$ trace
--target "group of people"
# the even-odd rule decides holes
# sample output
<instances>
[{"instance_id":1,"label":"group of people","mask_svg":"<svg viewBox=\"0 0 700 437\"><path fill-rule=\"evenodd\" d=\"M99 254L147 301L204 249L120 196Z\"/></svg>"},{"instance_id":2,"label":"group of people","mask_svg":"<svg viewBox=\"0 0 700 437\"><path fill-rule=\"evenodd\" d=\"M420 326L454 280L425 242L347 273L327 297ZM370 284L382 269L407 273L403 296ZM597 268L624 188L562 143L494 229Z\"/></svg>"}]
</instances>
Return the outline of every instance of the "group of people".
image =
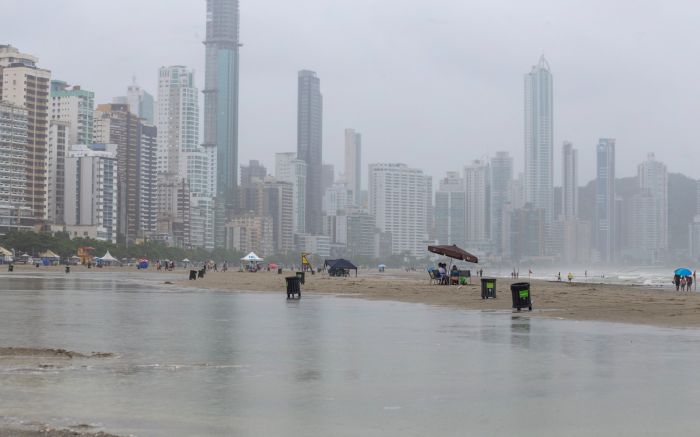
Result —
<instances>
[{"instance_id":1,"label":"group of people","mask_svg":"<svg viewBox=\"0 0 700 437\"><path fill-rule=\"evenodd\" d=\"M676 288L676 291L689 292L693 290L692 287L695 281L696 277L696 272L693 272L693 275L683 276L676 274L674 275L673 282ZM697 282L695 286L697 289Z\"/></svg>"}]
</instances>

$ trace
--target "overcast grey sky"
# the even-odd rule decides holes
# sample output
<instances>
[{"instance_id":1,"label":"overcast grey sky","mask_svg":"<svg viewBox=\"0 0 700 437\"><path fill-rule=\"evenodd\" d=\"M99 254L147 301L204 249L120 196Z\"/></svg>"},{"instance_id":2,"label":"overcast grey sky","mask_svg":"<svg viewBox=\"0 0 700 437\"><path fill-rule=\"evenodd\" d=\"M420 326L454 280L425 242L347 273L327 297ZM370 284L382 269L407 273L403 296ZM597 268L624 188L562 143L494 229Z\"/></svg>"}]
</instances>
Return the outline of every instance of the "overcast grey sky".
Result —
<instances>
[{"instance_id":1,"label":"overcast grey sky","mask_svg":"<svg viewBox=\"0 0 700 437\"><path fill-rule=\"evenodd\" d=\"M700 2L673 1L451 0L416 1L412 0L241 0L241 15L240 162L258 158L273 172L274 152L296 151L296 75L301 68L318 71L324 98L324 160L342 168L343 128L353 127L363 133L364 162L399 161L422 168L437 179L473 160L507 149L515 158L517 172L523 169L523 76L544 52L553 70L555 100L555 181L560 181L560 144L569 139L579 149L581 185L595 176L595 145L599 137L617 138L618 176L635 175L637 164L651 151L673 171L697 177L700 100L700 29ZM53 77L96 91L97 103L110 102L113 96L124 94L133 74L141 85L155 95L158 67L179 64L196 68L198 88L203 88L205 0L3 0L0 43L6 42L39 57L41 66L53 70Z\"/></svg>"}]
</instances>

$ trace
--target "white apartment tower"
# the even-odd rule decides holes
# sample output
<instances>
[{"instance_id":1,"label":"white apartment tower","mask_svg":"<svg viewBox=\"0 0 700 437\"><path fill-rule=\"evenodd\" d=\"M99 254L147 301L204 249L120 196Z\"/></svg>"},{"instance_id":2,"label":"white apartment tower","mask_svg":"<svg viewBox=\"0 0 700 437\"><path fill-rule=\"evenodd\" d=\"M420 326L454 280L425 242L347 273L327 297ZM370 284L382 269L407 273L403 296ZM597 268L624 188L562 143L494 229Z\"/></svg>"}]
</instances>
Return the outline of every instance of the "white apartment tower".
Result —
<instances>
[{"instance_id":1,"label":"white apartment tower","mask_svg":"<svg viewBox=\"0 0 700 437\"><path fill-rule=\"evenodd\" d=\"M117 243L117 202L118 192L117 169L117 146L110 144L94 144L89 146L85 145L75 145L71 147L65 161L65 225L70 226L83 226L96 228L97 239Z\"/></svg>"},{"instance_id":2,"label":"white apartment tower","mask_svg":"<svg viewBox=\"0 0 700 437\"><path fill-rule=\"evenodd\" d=\"M159 68L158 95L156 117L158 132L158 175L160 190L178 190L182 181L186 181L190 195L190 242L193 247L214 248L214 211L213 198L215 192L213 166L211 152L205 150L199 143L199 114L198 91L194 83L194 72L183 65ZM184 212L166 210L159 213L163 220L175 219L182 216ZM178 205L178 203L167 202L160 205Z\"/></svg>"},{"instance_id":3,"label":"white apartment tower","mask_svg":"<svg viewBox=\"0 0 700 437\"><path fill-rule=\"evenodd\" d=\"M651 234L647 232L643 235L646 242L644 245L658 252L665 252L668 248L668 175L666 166L662 163L656 160L654 154L650 153L645 161L638 165L638 175L639 187L643 195L649 195L652 209L650 213L653 231Z\"/></svg>"},{"instance_id":4,"label":"white apartment tower","mask_svg":"<svg viewBox=\"0 0 700 437\"><path fill-rule=\"evenodd\" d=\"M568 142L564 142L562 146L562 214L564 220L575 220L578 216L578 150L573 147L572 143Z\"/></svg>"},{"instance_id":5,"label":"white apartment tower","mask_svg":"<svg viewBox=\"0 0 700 437\"><path fill-rule=\"evenodd\" d=\"M348 187L352 192L352 200L353 204L359 206L361 202L360 195L361 197L361 134L352 129L345 129L345 169L344 177Z\"/></svg>"},{"instance_id":6,"label":"white apartment tower","mask_svg":"<svg viewBox=\"0 0 700 437\"><path fill-rule=\"evenodd\" d=\"M489 227L490 203L489 165L484 161L476 160L470 165L464 168L464 173L466 200L466 234L467 242L482 243L488 241L490 237Z\"/></svg>"},{"instance_id":7,"label":"white apartment tower","mask_svg":"<svg viewBox=\"0 0 700 437\"><path fill-rule=\"evenodd\" d=\"M92 144L93 140L93 122L94 100L94 92L81 89L80 85L70 87L65 81L55 80L51 80L51 99L50 114L52 120L58 120L68 123L69 127L67 143L70 145L79 144Z\"/></svg>"},{"instance_id":8,"label":"white apartment tower","mask_svg":"<svg viewBox=\"0 0 700 437\"><path fill-rule=\"evenodd\" d=\"M537 64L524 78L524 134L525 156L525 201L531 203L534 208L540 208L545 211L545 223L551 223L554 209L553 166L553 94L552 75L546 59L542 56Z\"/></svg>"},{"instance_id":9,"label":"white apartment tower","mask_svg":"<svg viewBox=\"0 0 700 437\"><path fill-rule=\"evenodd\" d=\"M292 152L286 152L275 154L275 177L278 181L290 183L293 187L293 201L294 233L301 234L305 233L306 182L307 172L307 166L306 162L297 158L296 153Z\"/></svg>"},{"instance_id":10,"label":"white apartment tower","mask_svg":"<svg viewBox=\"0 0 700 437\"><path fill-rule=\"evenodd\" d=\"M503 254L504 248L508 246L505 240L510 239L508 223L510 219L509 213L511 205L513 178L513 158L506 152L497 152L496 156L490 159L490 225L491 239L493 242L496 253Z\"/></svg>"},{"instance_id":11,"label":"white apartment tower","mask_svg":"<svg viewBox=\"0 0 700 437\"><path fill-rule=\"evenodd\" d=\"M432 178L424 174L422 170L409 168L405 164L395 163L369 164L369 200L370 212L375 218L376 226L381 232L391 234L391 254L400 254L407 253L413 256L422 256L426 254L428 234L428 223L430 211L432 191Z\"/></svg>"},{"instance_id":12,"label":"white apartment tower","mask_svg":"<svg viewBox=\"0 0 700 437\"><path fill-rule=\"evenodd\" d=\"M435 194L435 209L434 207L436 237L438 244L446 245L451 244L455 244L463 248L466 243L465 200L465 183L459 172L447 172L446 177L439 182L439 187Z\"/></svg>"}]
</instances>

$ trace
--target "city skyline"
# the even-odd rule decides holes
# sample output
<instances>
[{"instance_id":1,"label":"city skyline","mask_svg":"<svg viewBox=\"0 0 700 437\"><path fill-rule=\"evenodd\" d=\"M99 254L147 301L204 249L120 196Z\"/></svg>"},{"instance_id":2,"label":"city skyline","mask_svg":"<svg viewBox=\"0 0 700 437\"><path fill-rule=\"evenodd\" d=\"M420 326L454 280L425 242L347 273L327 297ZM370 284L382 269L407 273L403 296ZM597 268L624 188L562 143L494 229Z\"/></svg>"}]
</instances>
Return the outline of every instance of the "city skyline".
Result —
<instances>
[{"instance_id":1,"label":"city skyline","mask_svg":"<svg viewBox=\"0 0 700 437\"><path fill-rule=\"evenodd\" d=\"M427 144L439 154L466 147L474 151L474 157L484 157L489 150L506 150L514 157L514 169L522 168L520 114L516 105L522 94L517 76L544 51L557 78L555 145L568 140L578 145L582 182L594 178L596 140L600 137L616 137L620 176L634 176L637 161L652 151L667 163L669 170L699 177L695 165L676 158L693 145L696 129L693 121L697 94L682 44L665 21L654 20L647 5L636 8L636 15L624 19L621 28L611 29L610 41L599 39L572 48L583 31L577 27L567 28L568 22L586 17L592 23L608 22L596 8L579 6L566 11L561 6L543 14L544 4L535 1L531 12L515 2L510 7L523 18L519 25L545 23L527 43L504 37L486 43L484 50L452 42L445 48L470 61L448 61L440 52L431 58L435 62L411 67L404 76L391 76L402 65L389 49L403 50L416 41L402 27L372 28L362 41L388 37L393 46L369 45L372 69L376 70L371 82L347 74L344 62L337 66L327 52L332 43L349 49L347 38L333 35L329 40L308 38L309 32L292 35L292 39L273 46L269 41L290 26L282 19L300 13L285 4L277 14L269 14L269 2L242 3L241 8L245 62L241 64L241 77L246 86L241 95L240 162L259 158L271 169L274 153L294 149L294 72L302 68L313 68L323 78L328 99L324 138L327 162L342 163L344 127L352 126L364 133L366 146L365 163L391 161L398 147L410 151L403 160L414 167L422 164L419 150ZM144 46L141 39L131 39L114 48L113 59L121 60L109 69L101 68L107 61L76 67L73 61L88 46L101 43L100 31L79 47L70 47L68 36L38 41L14 20L6 27L16 47L36 55L54 70L53 77L66 79L96 92L96 102L107 102L124 91L134 74L142 87L154 94L158 67L179 64L192 66L198 74L197 88L203 89L204 58L201 53L206 13L199 3L170 1L171 14L158 13L166 4L156 1L141 6L149 19L128 16L134 34L136 30L154 43ZM426 51L431 43L459 39L462 31L454 26L458 19L482 28L475 18L494 15L489 6L482 6L478 14L467 14L464 6L448 4L438 9L420 5L417 11L398 11L402 18L411 20L420 12L433 19L424 30L431 30L417 49ZM646 94L637 92L666 75L661 68L647 62L648 56L619 35L632 33L644 40L652 30L661 31L661 39L674 44L651 44L655 54L663 47L680 73L677 82L684 86L651 87ZM68 22L90 14L98 21L116 19L131 8L127 7L99 6L70 1L60 6ZM420 112L397 98L420 78L441 77L413 97L425 107ZM369 11L361 3L356 11L339 4L342 20L333 14L328 19L344 28ZM53 6L43 11L32 11L32 22L50 22ZM678 13L681 24L698 14L698 7L682 4L685 14ZM10 1L9 13L21 18L28 5ZM657 107L673 107L672 117L657 118ZM432 164L424 166L427 173L439 178L441 170ZM369 14L374 20L388 13L380 8ZM88 32L93 24L80 21L80 32ZM277 26L269 37L269 25L263 19L272 19ZM437 110L446 106L460 118ZM559 149L555 148L554 162L560 162ZM350 52L347 59L358 59L358 52ZM629 55L622 60L617 55L621 49ZM388 108L391 99L403 104ZM657 150L662 143L669 156ZM663 10L660 16L668 18L670 11ZM608 65L603 75L598 65ZM266 128L273 119L276 129ZM428 116L419 122L417 113ZM561 183L555 171L555 185ZM599 5L606 10L614 5ZM303 2L309 8L314 2Z\"/></svg>"}]
</instances>

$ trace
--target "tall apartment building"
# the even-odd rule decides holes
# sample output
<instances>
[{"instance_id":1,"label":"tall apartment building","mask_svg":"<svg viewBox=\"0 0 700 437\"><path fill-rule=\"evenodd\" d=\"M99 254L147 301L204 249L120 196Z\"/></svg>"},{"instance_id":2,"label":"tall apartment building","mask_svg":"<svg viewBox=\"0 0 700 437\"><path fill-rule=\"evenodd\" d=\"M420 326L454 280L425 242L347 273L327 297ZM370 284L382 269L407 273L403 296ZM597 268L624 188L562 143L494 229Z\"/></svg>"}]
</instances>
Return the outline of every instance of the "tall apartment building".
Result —
<instances>
[{"instance_id":1,"label":"tall apartment building","mask_svg":"<svg viewBox=\"0 0 700 437\"><path fill-rule=\"evenodd\" d=\"M64 81L56 80L52 80L50 93L51 101L50 111L51 119L65 122L69 124L68 138L66 142L70 145L81 144L85 145L93 143L94 92L82 89L80 86L70 86Z\"/></svg>"},{"instance_id":2,"label":"tall apartment building","mask_svg":"<svg viewBox=\"0 0 700 437\"><path fill-rule=\"evenodd\" d=\"M65 159L69 146L70 128L71 124L69 122L60 120L51 120L49 128L49 138L47 144L46 164L47 176L47 219L49 223L56 224L64 224L65 187Z\"/></svg>"},{"instance_id":3,"label":"tall apartment building","mask_svg":"<svg viewBox=\"0 0 700 437\"><path fill-rule=\"evenodd\" d=\"M568 142L564 142L562 146L562 214L564 220L575 220L578 216L578 150L573 147L572 143Z\"/></svg>"},{"instance_id":4,"label":"tall apartment building","mask_svg":"<svg viewBox=\"0 0 700 437\"><path fill-rule=\"evenodd\" d=\"M306 215L305 211L306 205L306 189L307 165L305 161L296 158L296 153L290 152L286 153L277 153L275 157L275 176L278 181L291 183L293 188L293 225L294 233L302 234L305 233L305 221Z\"/></svg>"},{"instance_id":5,"label":"tall apartment building","mask_svg":"<svg viewBox=\"0 0 700 437\"><path fill-rule=\"evenodd\" d=\"M524 133L525 155L525 202L531 203L533 208L542 208L545 212L545 222L550 223L553 218L554 201L553 172L553 81L549 65L543 55L539 61L524 78Z\"/></svg>"},{"instance_id":6,"label":"tall apartment building","mask_svg":"<svg viewBox=\"0 0 700 437\"><path fill-rule=\"evenodd\" d=\"M490 173L488 164L484 161L476 160L470 165L464 168L464 173L466 200L466 239L469 244L487 242L490 238Z\"/></svg>"},{"instance_id":7,"label":"tall apartment building","mask_svg":"<svg viewBox=\"0 0 700 437\"><path fill-rule=\"evenodd\" d=\"M345 156L344 175L345 181L352 192L352 200L354 205L359 206L361 203L362 161L362 147L361 134L352 129L345 129Z\"/></svg>"},{"instance_id":8,"label":"tall apartment building","mask_svg":"<svg viewBox=\"0 0 700 437\"><path fill-rule=\"evenodd\" d=\"M325 214L330 216L342 214L343 213L351 208L353 204L353 193L345 183L337 183L334 184L324 192L322 207Z\"/></svg>"},{"instance_id":9,"label":"tall apartment building","mask_svg":"<svg viewBox=\"0 0 700 437\"><path fill-rule=\"evenodd\" d=\"M90 145L75 145L70 148L65 161L65 224L69 230L74 227L87 227L96 229L90 234L101 240L116 243L117 239L117 223L118 217L117 210L119 187L117 173L118 162L117 153L117 146L112 144L94 144Z\"/></svg>"},{"instance_id":10,"label":"tall apartment building","mask_svg":"<svg viewBox=\"0 0 700 437\"><path fill-rule=\"evenodd\" d=\"M155 121L155 104L153 96L142 88L136 83L136 79L135 76L132 80L132 84L127 87L127 92L126 96L118 96L113 99L113 103L120 104L127 104L130 112L139 118L143 119L146 124L154 125Z\"/></svg>"},{"instance_id":11,"label":"tall apartment building","mask_svg":"<svg viewBox=\"0 0 700 437\"><path fill-rule=\"evenodd\" d=\"M190 195L189 206L181 203L164 202L160 204L163 208L180 207L181 211L166 209L158 211L159 220L158 229L159 238L174 241L180 241L164 234L168 229L176 231L180 227L167 221L181 221L186 211L190 211L189 229L192 234L188 240L192 247L214 248L214 197L215 193L212 149L203 147L199 140L199 109L198 92L194 82L194 71L184 66L160 67L158 78L157 122L158 132L158 179L159 191L175 190L179 192L182 180L187 184ZM175 197L175 193L162 193L168 197Z\"/></svg>"},{"instance_id":12,"label":"tall apartment building","mask_svg":"<svg viewBox=\"0 0 700 437\"><path fill-rule=\"evenodd\" d=\"M466 209L465 204L466 198L464 178L460 177L459 172L447 172L446 177L439 182L438 189L435 194L435 209L434 207L436 237L438 244L444 245L455 244L461 247L465 247L466 241L466 224L465 215Z\"/></svg>"},{"instance_id":13,"label":"tall apartment building","mask_svg":"<svg viewBox=\"0 0 700 437\"><path fill-rule=\"evenodd\" d=\"M632 198L632 224L629 228L632 232L630 239L632 252L636 255L637 261L649 263L657 263L663 261L668 250L668 175L666 165L656 160L654 154L649 154L646 160L638 165L638 180L640 192Z\"/></svg>"},{"instance_id":14,"label":"tall apartment building","mask_svg":"<svg viewBox=\"0 0 700 437\"><path fill-rule=\"evenodd\" d=\"M496 156L490 159L490 232L494 247L494 252L502 256L509 244L510 235L509 234L510 225L509 220L510 204L512 196L513 174L513 158L506 152L497 152Z\"/></svg>"},{"instance_id":15,"label":"tall apartment building","mask_svg":"<svg viewBox=\"0 0 700 437\"><path fill-rule=\"evenodd\" d=\"M205 52L204 124L204 133L203 146L211 156L215 155L216 169L216 206L215 239L221 246L225 236L224 226L227 220L234 215L238 177L238 110L239 88L239 0L207 0Z\"/></svg>"},{"instance_id":16,"label":"tall apartment building","mask_svg":"<svg viewBox=\"0 0 700 437\"><path fill-rule=\"evenodd\" d=\"M422 170L409 168L405 164L395 163L369 164L369 197L370 213L374 216L377 228L382 232L391 234L391 245L393 254L400 254L407 253L411 255L420 257L426 255L428 235L428 218L431 203L432 191L432 178L424 174Z\"/></svg>"},{"instance_id":17,"label":"tall apartment building","mask_svg":"<svg viewBox=\"0 0 700 437\"><path fill-rule=\"evenodd\" d=\"M700 181L696 181L696 212L692 222L689 225L689 230L690 254L692 259L696 261L700 261Z\"/></svg>"},{"instance_id":18,"label":"tall apartment building","mask_svg":"<svg viewBox=\"0 0 700 437\"><path fill-rule=\"evenodd\" d=\"M240 186L247 186L252 184L254 180L263 181L267 175L267 170L259 161L255 160L250 160L248 165L241 165L240 167L241 181Z\"/></svg>"},{"instance_id":19,"label":"tall apartment building","mask_svg":"<svg viewBox=\"0 0 700 437\"><path fill-rule=\"evenodd\" d=\"M617 239L616 230L617 226L616 211L615 166L615 140L603 138L599 140L597 147L596 200L596 209L594 231L596 246L600 262L609 263L615 260L617 250L616 243Z\"/></svg>"},{"instance_id":20,"label":"tall apartment building","mask_svg":"<svg viewBox=\"0 0 700 437\"><path fill-rule=\"evenodd\" d=\"M225 229L226 235L225 248L229 250L235 250L243 252L254 252L258 255L263 257L268 256L274 253L272 235L273 237L273 221L271 217L258 215L251 213L245 213L234 217L226 224Z\"/></svg>"},{"instance_id":21,"label":"tall apartment building","mask_svg":"<svg viewBox=\"0 0 700 437\"><path fill-rule=\"evenodd\" d=\"M294 244L293 187L291 183L276 180L268 177L264 182L263 189L263 215L270 217L272 220L272 245L275 253L285 253L293 250Z\"/></svg>"},{"instance_id":22,"label":"tall apartment building","mask_svg":"<svg viewBox=\"0 0 700 437\"><path fill-rule=\"evenodd\" d=\"M27 169L29 150L27 146L28 138L28 111L23 107L0 101L0 232L22 229L28 229L34 222L30 219L32 211L27 200L29 189L28 173Z\"/></svg>"},{"instance_id":23,"label":"tall apartment building","mask_svg":"<svg viewBox=\"0 0 700 437\"><path fill-rule=\"evenodd\" d=\"M38 59L31 55L22 53L10 45L0 45L0 100L27 109L27 137L26 144L27 150L25 171L27 176L27 183L26 200L34 218L38 220L45 220L47 216L47 176L45 167L49 125L49 105L50 71L37 67Z\"/></svg>"},{"instance_id":24,"label":"tall apartment building","mask_svg":"<svg viewBox=\"0 0 700 437\"><path fill-rule=\"evenodd\" d=\"M139 239L155 236L155 222L153 218L157 216L157 191L155 185L150 185L152 189L143 190L155 181L155 171L157 164L155 158L157 139L156 140L157 129L151 126L144 125L140 119L129 111L129 106L125 104L102 104L97 106L94 116L94 139L103 144L115 144L117 149L119 195L118 200L118 241L129 246ZM148 224L148 228L144 228L144 224Z\"/></svg>"},{"instance_id":25,"label":"tall apartment building","mask_svg":"<svg viewBox=\"0 0 700 437\"><path fill-rule=\"evenodd\" d=\"M298 100L297 123L297 158L307 163L307 169L305 193L305 232L309 234L320 234L322 230L322 201L323 191L322 168L322 122L323 102L320 90L320 80L314 71L303 70L298 73Z\"/></svg>"},{"instance_id":26,"label":"tall apartment building","mask_svg":"<svg viewBox=\"0 0 700 437\"><path fill-rule=\"evenodd\" d=\"M346 253L351 257L358 257L358 256L370 258L379 256L375 251L376 243L375 239L377 235L376 228L376 222L374 216L364 211L353 211L348 214L346 226L347 232Z\"/></svg>"}]
</instances>

